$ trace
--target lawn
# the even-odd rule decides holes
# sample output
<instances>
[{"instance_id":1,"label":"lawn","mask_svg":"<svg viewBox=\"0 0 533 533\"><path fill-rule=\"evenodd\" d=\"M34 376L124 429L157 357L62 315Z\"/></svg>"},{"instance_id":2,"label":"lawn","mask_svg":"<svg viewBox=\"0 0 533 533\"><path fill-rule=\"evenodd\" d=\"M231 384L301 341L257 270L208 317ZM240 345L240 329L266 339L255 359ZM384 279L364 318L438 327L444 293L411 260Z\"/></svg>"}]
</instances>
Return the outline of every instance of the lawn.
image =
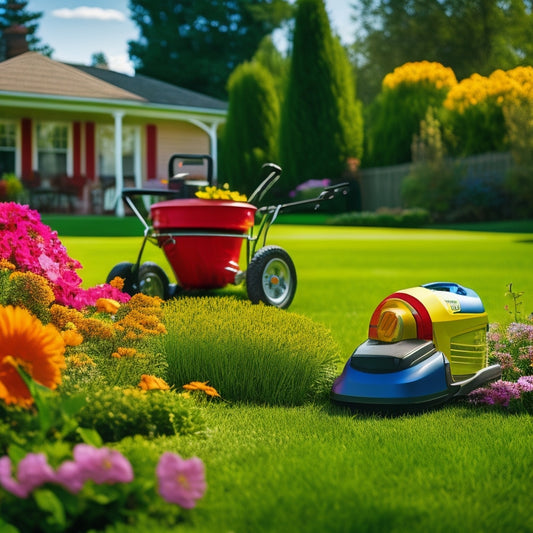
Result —
<instances>
[{"instance_id":1,"label":"lawn","mask_svg":"<svg viewBox=\"0 0 533 533\"><path fill-rule=\"evenodd\" d=\"M188 522L171 531L211 532L436 532L533 532L531 505L533 454L531 416L507 414L456 404L425 414L385 418L354 413L327 403L293 408L214 403L205 409L209 430L206 438L186 437L160 439L158 445L186 456L197 455L205 461L209 488ZM531 276L533 233L492 233L446 230L415 230L276 225L272 228L268 242L285 247L295 262L298 278L298 291L289 312L303 314L328 327L339 347L340 366L366 337L369 317L379 301L394 291L432 281L454 281L478 291L492 321L510 322L513 317L504 307L512 302L504 296L509 282L516 291L523 291L521 311L523 316L533 312L533 280ZM134 261L140 246L141 237L61 237L70 255L82 262L85 287L103 282L110 268L119 261ZM165 263L158 249L150 246L144 259ZM244 295L239 288L230 292Z\"/></svg>"}]
</instances>

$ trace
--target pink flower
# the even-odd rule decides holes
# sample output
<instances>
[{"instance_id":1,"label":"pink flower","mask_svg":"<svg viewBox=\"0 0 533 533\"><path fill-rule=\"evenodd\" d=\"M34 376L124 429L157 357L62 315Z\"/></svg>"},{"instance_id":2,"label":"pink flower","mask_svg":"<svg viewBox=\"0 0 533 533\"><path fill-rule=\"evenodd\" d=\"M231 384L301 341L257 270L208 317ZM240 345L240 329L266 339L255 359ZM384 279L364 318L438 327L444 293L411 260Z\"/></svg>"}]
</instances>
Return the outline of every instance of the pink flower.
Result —
<instances>
[{"instance_id":1,"label":"pink flower","mask_svg":"<svg viewBox=\"0 0 533 533\"><path fill-rule=\"evenodd\" d=\"M41 453L37 454L29 453L19 462L17 469L17 480L13 479L11 475L12 466L10 458L7 456L0 458L0 484L4 489L21 498L26 498L35 489L45 483L50 482L55 480L55 474L51 467L48 465L46 456Z\"/></svg>"},{"instance_id":2,"label":"pink flower","mask_svg":"<svg viewBox=\"0 0 533 533\"><path fill-rule=\"evenodd\" d=\"M159 493L167 502L177 504L184 508L189 509L194 507L197 500L203 497L206 490L205 471L203 462L199 458L195 457L187 460L182 459L179 455L168 452L165 452L161 457L156 468L156 475L158 479L158 487Z\"/></svg>"},{"instance_id":3,"label":"pink flower","mask_svg":"<svg viewBox=\"0 0 533 533\"><path fill-rule=\"evenodd\" d=\"M106 483L110 484L115 483L124 483L131 482L134 477L131 465L127 459L118 451L107 448L95 448L86 444L79 444L74 447L73 454L76 465L80 476L84 481L90 479L99 484Z\"/></svg>"}]
</instances>

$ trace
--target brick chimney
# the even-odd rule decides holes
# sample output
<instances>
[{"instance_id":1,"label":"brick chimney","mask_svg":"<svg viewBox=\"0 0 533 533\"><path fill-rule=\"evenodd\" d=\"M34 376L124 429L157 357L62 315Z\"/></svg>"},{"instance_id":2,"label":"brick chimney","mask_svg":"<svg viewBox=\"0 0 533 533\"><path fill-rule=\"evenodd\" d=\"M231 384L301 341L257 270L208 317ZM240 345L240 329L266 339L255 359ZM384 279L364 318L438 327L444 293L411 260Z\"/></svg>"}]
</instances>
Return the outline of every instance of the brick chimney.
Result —
<instances>
[{"instance_id":1,"label":"brick chimney","mask_svg":"<svg viewBox=\"0 0 533 533\"><path fill-rule=\"evenodd\" d=\"M26 38L28 30L23 26L20 25L7 28L3 31L3 36L5 47L5 59L9 59L11 58L29 51L28 44Z\"/></svg>"}]
</instances>

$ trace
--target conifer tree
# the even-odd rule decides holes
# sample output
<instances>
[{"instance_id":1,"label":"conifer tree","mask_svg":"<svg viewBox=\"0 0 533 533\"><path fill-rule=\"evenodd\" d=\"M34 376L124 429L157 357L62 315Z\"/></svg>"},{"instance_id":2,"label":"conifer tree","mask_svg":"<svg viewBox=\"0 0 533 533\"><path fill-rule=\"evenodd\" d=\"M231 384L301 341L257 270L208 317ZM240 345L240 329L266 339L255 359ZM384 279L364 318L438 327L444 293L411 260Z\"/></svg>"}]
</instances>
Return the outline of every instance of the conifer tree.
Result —
<instances>
[{"instance_id":1,"label":"conifer tree","mask_svg":"<svg viewBox=\"0 0 533 533\"><path fill-rule=\"evenodd\" d=\"M339 179L344 171L348 157L361 157L362 143L362 122L360 108L355 99L354 81L349 68L347 55L332 35L323 0L299 0L297 6L290 71L285 98L283 103L280 133L280 158L283 171L283 185L289 188L310 179Z\"/></svg>"},{"instance_id":2,"label":"conifer tree","mask_svg":"<svg viewBox=\"0 0 533 533\"><path fill-rule=\"evenodd\" d=\"M274 81L268 70L256 61L242 63L237 67L230 77L228 84L229 97L228 114L221 145L222 179L230 184L231 188L248 195L255 189L259 182L261 166L268 162L277 162L276 145L279 123L279 101L276 91Z\"/></svg>"}]
</instances>

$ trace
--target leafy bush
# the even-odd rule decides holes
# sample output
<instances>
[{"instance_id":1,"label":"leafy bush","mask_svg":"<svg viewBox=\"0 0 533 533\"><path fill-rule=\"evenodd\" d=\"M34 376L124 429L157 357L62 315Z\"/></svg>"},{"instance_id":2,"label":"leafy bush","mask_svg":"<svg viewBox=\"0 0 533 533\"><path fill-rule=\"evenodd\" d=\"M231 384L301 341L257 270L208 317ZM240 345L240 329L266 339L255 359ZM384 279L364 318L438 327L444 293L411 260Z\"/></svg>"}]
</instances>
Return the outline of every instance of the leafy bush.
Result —
<instances>
[{"instance_id":1,"label":"leafy bush","mask_svg":"<svg viewBox=\"0 0 533 533\"><path fill-rule=\"evenodd\" d=\"M172 391L144 391L133 389L122 389L118 387L100 389L87 395L88 400L77 416L80 426L94 428L105 442L116 442L128 436L141 435L150 438L164 435L191 434L205 430L205 423L202 418L200 410L191 399Z\"/></svg>"},{"instance_id":2,"label":"leafy bush","mask_svg":"<svg viewBox=\"0 0 533 533\"><path fill-rule=\"evenodd\" d=\"M262 403L274 405L299 405L328 394L335 376L337 364L339 360L338 349L329 331L323 326L305 317L275 308L229 298L212 298L186 298L173 300L166 303L163 319L168 333L161 338L162 344L161 349L166 356L168 365L167 374L167 383L179 387L191 381L209 382L225 400Z\"/></svg>"},{"instance_id":3,"label":"leafy bush","mask_svg":"<svg viewBox=\"0 0 533 533\"><path fill-rule=\"evenodd\" d=\"M429 211L420 208L410 209L399 209L381 208L374 212L352 212L340 214L327 219L326 224L344 226L362 226L385 227L420 227L428 225L430 221Z\"/></svg>"}]
</instances>

